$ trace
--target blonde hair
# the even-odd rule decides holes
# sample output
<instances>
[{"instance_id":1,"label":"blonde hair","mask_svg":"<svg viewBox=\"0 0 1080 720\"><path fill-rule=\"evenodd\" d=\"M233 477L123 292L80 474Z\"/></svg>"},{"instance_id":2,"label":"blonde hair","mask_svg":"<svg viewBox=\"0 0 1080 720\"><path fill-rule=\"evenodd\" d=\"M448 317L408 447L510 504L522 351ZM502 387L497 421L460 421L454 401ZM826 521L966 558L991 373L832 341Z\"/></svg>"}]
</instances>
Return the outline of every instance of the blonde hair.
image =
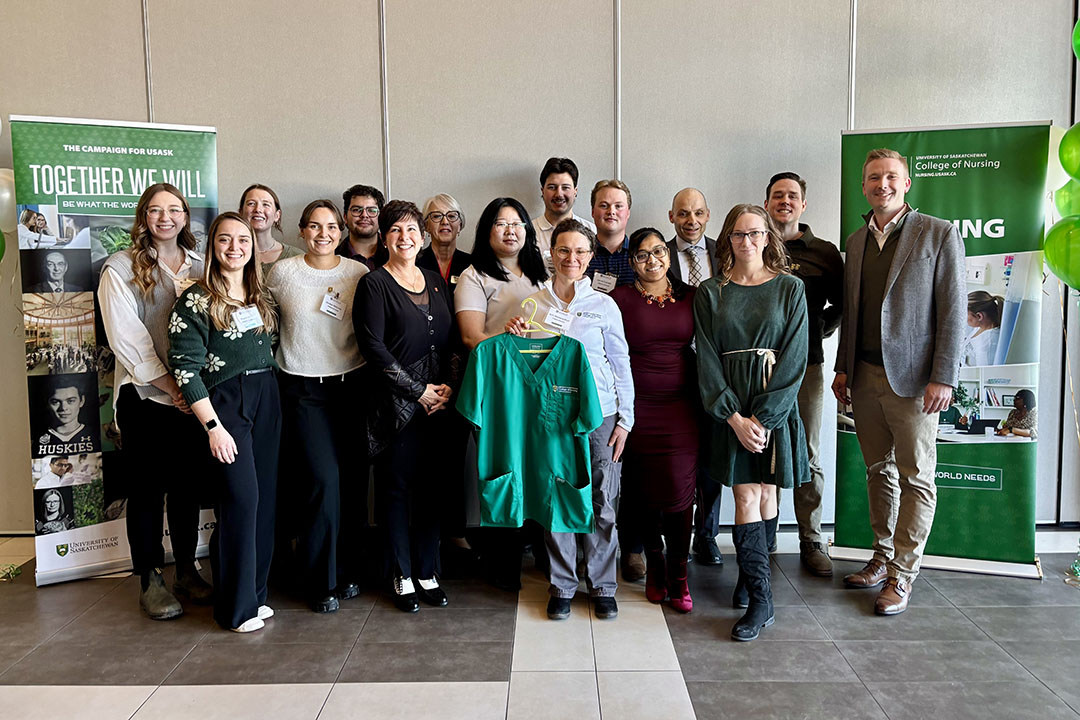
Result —
<instances>
[{"instance_id":1,"label":"blonde hair","mask_svg":"<svg viewBox=\"0 0 1080 720\"><path fill-rule=\"evenodd\" d=\"M786 250L781 236L773 220L762 207L752 204L738 204L731 209L726 217L720 234L717 239L717 264L722 285L730 281L730 274L735 262L730 240L730 235L734 230L737 220L744 214L755 214L764 221L769 241L762 254L764 265L769 271L778 274L790 274Z\"/></svg>"},{"instance_id":2,"label":"blonde hair","mask_svg":"<svg viewBox=\"0 0 1080 720\"><path fill-rule=\"evenodd\" d=\"M151 255L152 240L146 217L150 200L158 193L164 191L174 195L181 203L185 216L185 223L177 238L178 245L184 250L195 250L197 241L190 228L190 206L178 188L168 183L157 183L147 188L141 195L135 210L134 222L131 232L131 252L134 281L145 297L149 296L155 285L154 271L157 266L156 256Z\"/></svg>"},{"instance_id":3,"label":"blonde hair","mask_svg":"<svg viewBox=\"0 0 1080 720\"><path fill-rule=\"evenodd\" d=\"M894 150L886 148L878 148L869 151L864 162L862 173L864 180L866 173L866 168L872 161L880 159L891 159L898 160L902 165L905 171L905 175L909 174L908 162L906 158L898 152Z\"/></svg>"},{"instance_id":4,"label":"blonde hair","mask_svg":"<svg viewBox=\"0 0 1080 720\"><path fill-rule=\"evenodd\" d=\"M628 208L632 208L632 198L629 188L621 180L615 179L597 181L591 192L590 201L590 206L595 206L596 196L599 191L608 188L612 188L621 190L626 194Z\"/></svg>"},{"instance_id":5,"label":"blonde hair","mask_svg":"<svg viewBox=\"0 0 1080 720\"><path fill-rule=\"evenodd\" d=\"M208 314L217 330L225 331L232 325L232 314L235 310L251 305L256 306L264 324L258 331L270 334L276 329L277 315L268 293L263 287L261 273L261 263L256 259L253 244L251 255L243 271L244 302L229 297L229 285L221 270L215 251L217 231L223 222L231 220L242 223L254 241L254 232L249 222L238 213L229 211L218 215L209 228L205 260L205 277L201 284L210 298Z\"/></svg>"}]
</instances>

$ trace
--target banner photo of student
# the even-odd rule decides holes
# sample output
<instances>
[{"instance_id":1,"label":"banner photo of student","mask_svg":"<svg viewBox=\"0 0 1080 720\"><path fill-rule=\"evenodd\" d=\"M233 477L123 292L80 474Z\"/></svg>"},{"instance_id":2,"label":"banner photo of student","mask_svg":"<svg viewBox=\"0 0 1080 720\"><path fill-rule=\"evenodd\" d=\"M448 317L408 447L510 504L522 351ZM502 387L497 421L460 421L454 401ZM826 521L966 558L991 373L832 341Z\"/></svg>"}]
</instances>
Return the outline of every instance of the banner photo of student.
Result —
<instances>
[{"instance_id":1,"label":"banner photo of student","mask_svg":"<svg viewBox=\"0 0 1080 720\"><path fill-rule=\"evenodd\" d=\"M217 213L218 201L215 128L205 127L11 115L10 126L14 170L29 403L31 466L25 480L34 485L34 507L26 509L35 518L38 585L131 569L125 524L127 484L155 468L124 468L122 434L115 424L113 376L115 362L93 303L101 268L108 256L129 246L136 205L142 192L153 183L169 182L181 190L191 207L191 229L200 243L204 243L208 226ZM214 513L204 509L200 521L199 556L206 554ZM163 450L162 463L171 462ZM166 528L165 547L170 550Z\"/></svg>"},{"instance_id":2,"label":"banner photo of student","mask_svg":"<svg viewBox=\"0 0 1080 720\"><path fill-rule=\"evenodd\" d=\"M906 157L912 184L906 198L912 209L953 222L965 243L967 326L963 337L959 378L950 407L939 415L936 476L937 508L922 566L1038 577L1035 554L1036 469L1040 321L1043 260L1041 246L1048 207L1045 184L1050 133L1049 122L844 133L842 138L841 239L865 225L869 207L861 189L862 168L869 149L892 148ZM855 432L855 422L850 406L838 410L836 515L833 556L867 560L874 538L869 521L866 468Z\"/></svg>"}]
</instances>

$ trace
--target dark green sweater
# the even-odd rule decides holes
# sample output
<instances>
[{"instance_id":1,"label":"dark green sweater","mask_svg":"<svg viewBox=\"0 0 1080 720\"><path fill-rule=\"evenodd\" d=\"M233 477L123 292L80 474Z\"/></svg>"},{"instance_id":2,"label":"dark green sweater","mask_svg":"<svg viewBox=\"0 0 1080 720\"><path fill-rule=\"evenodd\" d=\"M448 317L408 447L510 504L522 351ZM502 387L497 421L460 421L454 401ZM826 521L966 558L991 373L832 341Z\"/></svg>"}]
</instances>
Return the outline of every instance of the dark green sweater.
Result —
<instances>
[{"instance_id":1,"label":"dark green sweater","mask_svg":"<svg viewBox=\"0 0 1080 720\"><path fill-rule=\"evenodd\" d=\"M197 284L188 288L176 301L168 325L169 351L169 364L185 400L189 405L208 396L210 388L247 371L263 368L277 368L271 347L271 335L262 328L240 332L233 323L226 331L217 330L208 314L209 296L204 288Z\"/></svg>"}]
</instances>

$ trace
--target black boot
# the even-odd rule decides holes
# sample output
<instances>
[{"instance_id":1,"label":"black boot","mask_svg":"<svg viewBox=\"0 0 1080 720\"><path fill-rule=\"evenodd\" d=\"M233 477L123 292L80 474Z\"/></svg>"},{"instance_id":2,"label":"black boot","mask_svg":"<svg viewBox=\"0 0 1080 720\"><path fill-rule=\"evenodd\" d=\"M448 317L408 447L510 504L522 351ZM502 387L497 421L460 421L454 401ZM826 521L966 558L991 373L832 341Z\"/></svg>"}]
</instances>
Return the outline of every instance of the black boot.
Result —
<instances>
[{"instance_id":1,"label":"black boot","mask_svg":"<svg viewBox=\"0 0 1080 720\"><path fill-rule=\"evenodd\" d=\"M749 597L747 612L735 625L732 630L732 639L739 641L750 641L757 638L761 629L774 623L774 612L770 581L771 576L765 522L757 522L734 526L733 533L739 566L744 578Z\"/></svg>"},{"instance_id":2,"label":"black boot","mask_svg":"<svg viewBox=\"0 0 1080 720\"><path fill-rule=\"evenodd\" d=\"M765 527L765 533L767 545L767 551L771 554L776 552L777 544L778 515L770 519L763 520Z\"/></svg>"}]
</instances>

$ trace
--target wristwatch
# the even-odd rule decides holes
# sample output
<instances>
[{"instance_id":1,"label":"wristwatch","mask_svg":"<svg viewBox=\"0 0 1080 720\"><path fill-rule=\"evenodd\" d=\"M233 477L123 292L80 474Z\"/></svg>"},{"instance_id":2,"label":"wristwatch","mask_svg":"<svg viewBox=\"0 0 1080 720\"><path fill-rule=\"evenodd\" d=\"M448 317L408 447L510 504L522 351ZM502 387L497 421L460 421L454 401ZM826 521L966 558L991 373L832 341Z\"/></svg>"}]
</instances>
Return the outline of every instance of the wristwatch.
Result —
<instances>
[{"instance_id":1,"label":"wristwatch","mask_svg":"<svg viewBox=\"0 0 1080 720\"><path fill-rule=\"evenodd\" d=\"M218 427L218 423L216 419L210 419L204 426L205 432L209 432L215 428Z\"/></svg>"}]
</instances>

